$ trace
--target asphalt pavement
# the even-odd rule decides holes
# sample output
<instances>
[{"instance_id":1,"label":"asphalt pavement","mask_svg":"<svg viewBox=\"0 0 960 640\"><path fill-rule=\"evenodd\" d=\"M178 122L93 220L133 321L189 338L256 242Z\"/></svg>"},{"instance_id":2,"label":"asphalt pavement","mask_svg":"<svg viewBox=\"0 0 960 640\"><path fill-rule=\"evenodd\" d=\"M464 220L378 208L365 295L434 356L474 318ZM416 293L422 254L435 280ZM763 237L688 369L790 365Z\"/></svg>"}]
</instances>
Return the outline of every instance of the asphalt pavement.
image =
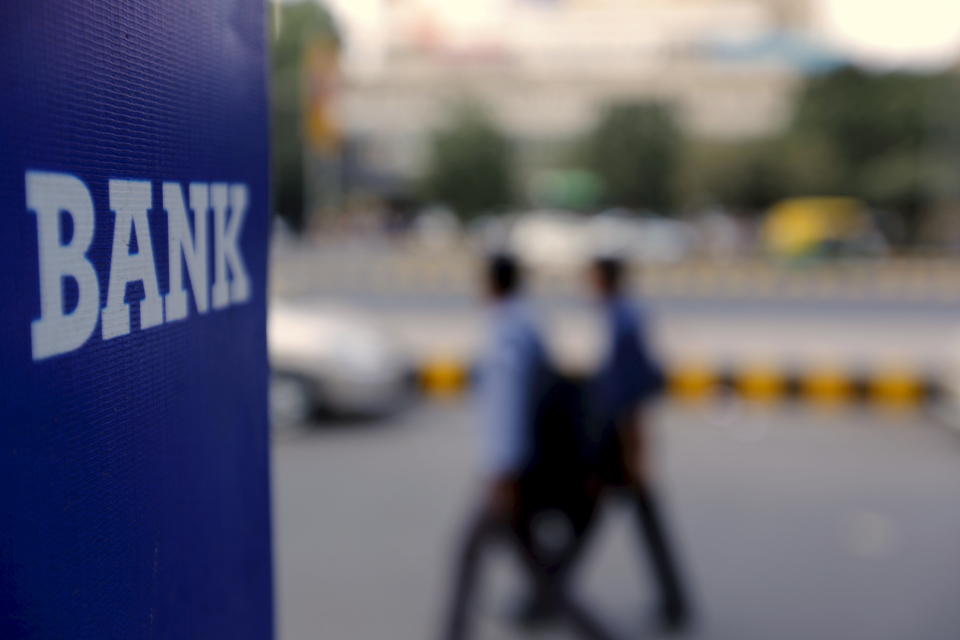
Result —
<instances>
[{"instance_id":1,"label":"asphalt pavement","mask_svg":"<svg viewBox=\"0 0 960 640\"><path fill-rule=\"evenodd\" d=\"M700 616L693 638L736 640L950 640L960 635L960 436L916 414L883 414L864 411L758 410L731 404L694 409L667 407L658 411L655 427L659 471L667 513L694 588ZM279 629L283 640L428 640L433 637L448 585L449 563L457 528L477 483L468 403L448 404L420 404L385 422L324 424L277 434L273 450L274 497ZM579 593L627 637L655 638L649 622L654 600L645 567L631 537L631 520L613 503L582 567ZM519 589L509 556L493 557L478 615L479 639L520 637L502 623L502 611ZM561 629L539 633L537 639L568 638Z\"/></svg>"}]
</instances>

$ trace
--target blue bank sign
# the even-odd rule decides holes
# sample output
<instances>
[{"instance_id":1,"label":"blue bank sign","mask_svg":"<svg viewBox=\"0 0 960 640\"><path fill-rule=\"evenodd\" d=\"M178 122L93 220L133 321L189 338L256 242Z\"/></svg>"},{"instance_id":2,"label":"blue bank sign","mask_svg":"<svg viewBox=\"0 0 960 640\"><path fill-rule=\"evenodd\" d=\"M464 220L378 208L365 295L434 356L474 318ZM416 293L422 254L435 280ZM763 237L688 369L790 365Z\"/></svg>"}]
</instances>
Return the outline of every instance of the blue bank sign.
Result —
<instances>
[{"instance_id":1,"label":"blue bank sign","mask_svg":"<svg viewBox=\"0 0 960 640\"><path fill-rule=\"evenodd\" d=\"M68 174L27 171L25 182L26 206L37 216L40 316L32 325L32 353L35 360L65 353L83 347L101 320L103 339L112 339L131 333L131 303L126 301L127 285L140 284L145 292L139 303L141 330L156 327L167 321L185 320L188 316L187 293L184 284L184 263L189 274L195 308L201 314L230 305L247 302L251 296L249 279L239 246L240 233L249 207L249 188L243 183L190 183L188 200L177 182L162 183L162 201L166 228L168 292L161 297L149 221L153 201L151 180L112 179L108 183L108 205L113 219L113 239L108 268L106 302L101 313L98 273L88 254L95 233L96 217L89 190L80 179ZM214 279L211 298L209 271L208 219L213 212ZM67 310L64 283L73 282L76 292L74 305ZM71 230L69 242L64 240L63 226ZM187 208L192 212L192 224L188 219Z\"/></svg>"},{"instance_id":2,"label":"blue bank sign","mask_svg":"<svg viewBox=\"0 0 960 640\"><path fill-rule=\"evenodd\" d=\"M267 237L269 227L266 68L264 6L255 0L208 0L186 3L149 0L104 0L97 2L11 0L0 7L0 349L0 638L195 638L268 639L272 630L265 324Z\"/></svg>"}]
</instances>

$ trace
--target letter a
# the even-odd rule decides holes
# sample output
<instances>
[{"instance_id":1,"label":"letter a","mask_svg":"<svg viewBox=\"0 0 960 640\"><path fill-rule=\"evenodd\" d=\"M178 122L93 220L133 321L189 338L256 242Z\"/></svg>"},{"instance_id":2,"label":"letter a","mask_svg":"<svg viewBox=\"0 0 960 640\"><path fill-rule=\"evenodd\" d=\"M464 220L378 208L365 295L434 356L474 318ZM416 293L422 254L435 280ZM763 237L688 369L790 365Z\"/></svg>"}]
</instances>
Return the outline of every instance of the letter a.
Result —
<instances>
[{"instance_id":1,"label":"letter a","mask_svg":"<svg viewBox=\"0 0 960 640\"><path fill-rule=\"evenodd\" d=\"M109 180L110 209L115 213L115 222L107 304L102 313L102 331L104 340L128 334L130 330L130 305L124 301L128 283L142 281L145 294L144 299L140 301L140 320L141 330L163 324L163 306L158 286L147 213L151 204L151 185L149 181L137 180ZM130 253L129 241L132 231L135 235L138 248L137 253Z\"/></svg>"}]
</instances>

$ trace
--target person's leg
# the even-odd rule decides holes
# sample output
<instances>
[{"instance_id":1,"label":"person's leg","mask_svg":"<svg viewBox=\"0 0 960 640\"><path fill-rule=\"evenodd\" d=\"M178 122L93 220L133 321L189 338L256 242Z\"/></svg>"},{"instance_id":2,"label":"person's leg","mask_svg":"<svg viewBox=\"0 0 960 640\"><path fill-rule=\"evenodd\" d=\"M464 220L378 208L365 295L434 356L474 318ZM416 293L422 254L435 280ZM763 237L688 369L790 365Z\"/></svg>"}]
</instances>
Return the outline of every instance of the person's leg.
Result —
<instances>
[{"instance_id":1,"label":"person's leg","mask_svg":"<svg viewBox=\"0 0 960 640\"><path fill-rule=\"evenodd\" d=\"M478 579L481 559L484 548L496 534L497 523L484 504L475 514L470 517L456 557L452 584L453 588L449 606L446 612L442 638L446 640L465 640L468 636L469 627L468 622L470 602Z\"/></svg>"},{"instance_id":2,"label":"person's leg","mask_svg":"<svg viewBox=\"0 0 960 640\"><path fill-rule=\"evenodd\" d=\"M661 589L663 622L669 627L678 628L685 626L689 621L690 609L675 556L672 551L654 492L647 486L634 485L631 490L639 526L646 539L646 544L655 575Z\"/></svg>"},{"instance_id":3,"label":"person's leg","mask_svg":"<svg viewBox=\"0 0 960 640\"><path fill-rule=\"evenodd\" d=\"M549 568L552 574L561 579L570 573L581 556L589 541L599 514L600 497L598 492L597 494L584 494L575 498L564 511L569 520L571 531L571 537L569 543L564 550L553 558Z\"/></svg>"},{"instance_id":4,"label":"person's leg","mask_svg":"<svg viewBox=\"0 0 960 640\"><path fill-rule=\"evenodd\" d=\"M601 622L569 595L569 591L564 584L549 572L547 567L542 563L528 522L517 522L512 528L512 539L516 543L521 564L539 596L545 599L549 607L568 620L571 624L583 637L598 640L611 640L615 637Z\"/></svg>"},{"instance_id":5,"label":"person's leg","mask_svg":"<svg viewBox=\"0 0 960 640\"><path fill-rule=\"evenodd\" d=\"M584 637L596 640L611 640L614 636L585 609L569 597L565 588L548 570L542 560L533 537L529 519L521 516L510 522L498 517L482 506L476 515L470 518L457 558L454 575L454 586L443 631L443 640L465 640L469 633L469 606L478 580L482 554L486 546L499 536L505 537L517 550L521 566L537 594L542 594L549 607L568 619L571 623Z\"/></svg>"},{"instance_id":6,"label":"person's leg","mask_svg":"<svg viewBox=\"0 0 960 640\"><path fill-rule=\"evenodd\" d=\"M567 520L570 530L570 537L563 549L549 554L544 554L541 563L547 572L562 588L566 588L571 575L589 542L599 510L599 492L584 492L572 496L560 511ZM510 614L514 623L526 627L542 624L555 618L556 614L548 600L547 596L539 592L536 583L530 582L525 593L521 595L518 605Z\"/></svg>"}]
</instances>

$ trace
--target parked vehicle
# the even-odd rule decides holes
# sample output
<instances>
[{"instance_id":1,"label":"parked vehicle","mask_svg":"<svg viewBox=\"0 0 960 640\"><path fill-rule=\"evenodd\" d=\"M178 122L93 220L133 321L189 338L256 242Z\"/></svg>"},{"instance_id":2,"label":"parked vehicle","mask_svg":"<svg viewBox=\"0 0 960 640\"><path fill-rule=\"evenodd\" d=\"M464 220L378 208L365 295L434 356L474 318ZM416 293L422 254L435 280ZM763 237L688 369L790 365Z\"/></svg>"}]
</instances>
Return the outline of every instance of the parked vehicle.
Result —
<instances>
[{"instance_id":1,"label":"parked vehicle","mask_svg":"<svg viewBox=\"0 0 960 640\"><path fill-rule=\"evenodd\" d=\"M880 256L887 252L888 246L873 217L861 201L847 197L802 197L783 200L770 209L763 222L761 233L764 247L769 254L785 260L801 260L851 256Z\"/></svg>"},{"instance_id":2,"label":"parked vehicle","mask_svg":"<svg viewBox=\"0 0 960 640\"><path fill-rule=\"evenodd\" d=\"M689 256L696 248L696 231L687 223L650 213L639 213L624 209L611 209L595 215L587 215L561 210L539 210L519 215L513 223L510 239L511 248L535 266L558 269L575 267L596 254L616 254L641 263L668 263L680 261Z\"/></svg>"},{"instance_id":3,"label":"parked vehicle","mask_svg":"<svg viewBox=\"0 0 960 640\"><path fill-rule=\"evenodd\" d=\"M268 339L272 372L270 389L272 418L276 426L305 422L316 413L363 417L373 417L385 415L395 410L402 404L407 388L408 362L397 347L366 316L343 307L326 304L305 304L275 303L269 308Z\"/></svg>"},{"instance_id":4,"label":"parked vehicle","mask_svg":"<svg viewBox=\"0 0 960 640\"><path fill-rule=\"evenodd\" d=\"M596 253L616 254L640 263L671 263L678 262L686 258L695 250L697 233L689 223L663 217L652 213L636 213L626 209L612 209L600 213L589 219L588 230L592 250Z\"/></svg>"},{"instance_id":5,"label":"parked vehicle","mask_svg":"<svg viewBox=\"0 0 960 640\"><path fill-rule=\"evenodd\" d=\"M938 413L950 427L960 433L960 332L958 332L952 343L954 357L944 373L942 380L942 394L938 407Z\"/></svg>"},{"instance_id":6,"label":"parked vehicle","mask_svg":"<svg viewBox=\"0 0 960 640\"><path fill-rule=\"evenodd\" d=\"M533 266L550 270L574 267L581 263L590 252L590 239L587 231L586 218L578 213L560 210L536 210L520 215L514 220L510 231L509 248Z\"/></svg>"}]
</instances>

